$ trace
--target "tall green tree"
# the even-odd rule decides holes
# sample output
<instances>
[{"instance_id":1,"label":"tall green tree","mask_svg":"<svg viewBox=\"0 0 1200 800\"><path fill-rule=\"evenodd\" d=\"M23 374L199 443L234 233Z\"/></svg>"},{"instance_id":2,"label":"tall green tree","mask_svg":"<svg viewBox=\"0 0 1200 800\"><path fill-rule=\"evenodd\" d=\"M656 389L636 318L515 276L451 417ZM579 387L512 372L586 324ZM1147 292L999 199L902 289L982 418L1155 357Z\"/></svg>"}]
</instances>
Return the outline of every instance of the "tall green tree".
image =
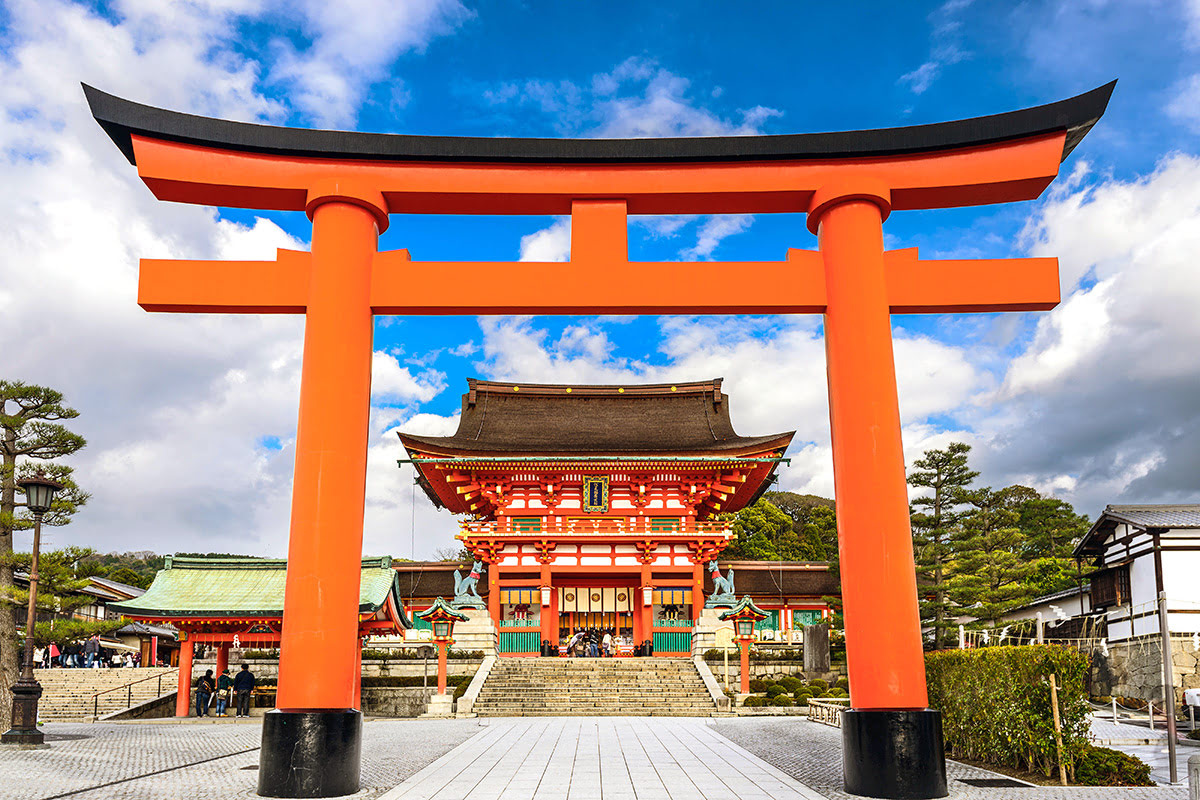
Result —
<instances>
[{"instance_id":1,"label":"tall green tree","mask_svg":"<svg viewBox=\"0 0 1200 800\"><path fill-rule=\"evenodd\" d=\"M824 561L836 556L836 520L834 510L822 504L804 506L791 503L787 512L765 497L731 517L736 539L724 552L723 558L736 560ZM801 497L790 493L771 493L777 496L788 495L792 498Z\"/></svg>"},{"instance_id":2,"label":"tall green tree","mask_svg":"<svg viewBox=\"0 0 1200 800\"><path fill-rule=\"evenodd\" d=\"M806 560L838 562L838 544L835 505L833 500L817 496L778 491L765 493L763 497L792 519L792 527L798 541L798 549L791 560Z\"/></svg>"},{"instance_id":3,"label":"tall green tree","mask_svg":"<svg viewBox=\"0 0 1200 800\"><path fill-rule=\"evenodd\" d=\"M1030 581L1033 566L1022 554L1027 539L1019 526L1019 515L1004 490L995 490L986 487L964 492L961 497L969 506L954 537L953 545L956 551L948 586L950 599L967 613L996 627L1000 615L1035 596Z\"/></svg>"},{"instance_id":4,"label":"tall green tree","mask_svg":"<svg viewBox=\"0 0 1200 800\"><path fill-rule=\"evenodd\" d=\"M15 612L28 594L14 587L13 572L18 562L13 549L14 532L29 530L33 525L33 518L26 508L23 492L16 481L39 472L66 485L56 496L53 507L43 518L43 525L64 526L89 497L73 482L71 468L51 460L75 454L86 445L84 438L69 430L62 422L77 417L78 412L63 403L63 394L50 388L0 379L0 721L7 721L11 715L11 686L16 680L20 661Z\"/></svg>"},{"instance_id":5,"label":"tall green tree","mask_svg":"<svg viewBox=\"0 0 1200 800\"><path fill-rule=\"evenodd\" d=\"M1076 513L1071 504L1052 497L1046 497L1028 487L1015 486L1005 489L1006 498L1018 515L1017 525L1025 536L1021 554L1031 565L1029 580L1034 596L1046 595L1072 587L1079 581L1079 565L1073 557L1073 548L1091 526L1087 517Z\"/></svg>"},{"instance_id":6,"label":"tall green tree","mask_svg":"<svg viewBox=\"0 0 1200 800\"><path fill-rule=\"evenodd\" d=\"M910 486L933 490L930 494L913 499L910 508L915 562L922 600L920 604L922 625L932 629L932 645L937 650L943 649L948 639L947 632L954 624L950 612L949 579L948 568L954 555L954 537L963 515L964 493L979 473L970 469L968 462L970 446L956 441L943 450L929 450L913 464L908 476Z\"/></svg>"}]
</instances>

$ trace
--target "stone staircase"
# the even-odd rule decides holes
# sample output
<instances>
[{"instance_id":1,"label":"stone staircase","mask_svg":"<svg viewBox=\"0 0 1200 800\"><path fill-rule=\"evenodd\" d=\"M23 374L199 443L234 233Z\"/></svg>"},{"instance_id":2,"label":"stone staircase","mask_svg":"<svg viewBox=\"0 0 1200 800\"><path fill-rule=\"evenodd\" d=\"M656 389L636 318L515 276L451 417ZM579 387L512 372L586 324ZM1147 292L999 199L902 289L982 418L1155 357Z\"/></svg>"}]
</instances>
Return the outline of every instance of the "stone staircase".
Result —
<instances>
[{"instance_id":1,"label":"stone staircase","mask_svg":"<svg viewBox=\"0 0 1200 800\"><path fill-rule=\"evenodd\" d=\"M472 709L477 716L710 716L716 712L715 704L691 659L659 658L579 659L571 658L500 658L492 669Z\"/></svg>"},{"instance_id":2,"label":"stone staircase","mask_svg":"<svg viewBox=\"0 0 1200 800\"><path fill-rule=\"evenodd\" d=\"M158 676L162 676L161 682L162 694L175 693L177 686L177 671L173 668L103 668L97 669L77 668L35 669L35 676L44 689L39 704L39 720L44 721L91 721L97 704L92 701L95 693L126 686L135 681L142 681L128 688L102 695L98 701L98 714L102 717L107 714L128 708L132 696L132 706L160 697Z\"/></svg>"}]
</instances>

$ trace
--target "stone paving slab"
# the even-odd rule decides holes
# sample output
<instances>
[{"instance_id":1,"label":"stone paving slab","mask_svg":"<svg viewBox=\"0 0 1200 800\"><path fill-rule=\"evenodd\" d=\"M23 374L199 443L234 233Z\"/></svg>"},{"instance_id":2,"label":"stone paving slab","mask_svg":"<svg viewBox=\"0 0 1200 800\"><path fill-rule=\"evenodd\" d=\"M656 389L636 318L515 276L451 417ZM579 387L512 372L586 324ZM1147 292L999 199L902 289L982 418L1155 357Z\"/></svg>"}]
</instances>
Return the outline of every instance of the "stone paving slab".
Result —
<instances>
[{"instance_id":1,"label":"stone paving slab","mask_svg":"<svg viewBox=\"0 0 1200 800\"><path fill-rule=\"evenodd\" d=\"M162 800L166 798L201 800L255 797L261 725L233 724L166 724L146 722L117 724L47 723L44 727L50 748L34 750L0 748L0 796L6 800L48 800L53 797L74 800ZM482 730L473 720L371 720L364 725L362 786L355 798L375 798Z\"/></svg>"},{"instance_id":2,"label":"stone paving slab","mask_svg":"<svg viewBox=\"0 0 1200 800\"><path fill-rule=\"evenodd\" d=\"M712 725L717 732L810 787L824 797L839 800L860 800L842 790L842 750L840 729L798 718L768 719L737 718L713 721ZM1147 787L1048 787L1031 785L1020 788L981 788L962 783L962 779L1005 777L989 771L950 761L946 765L951 800L1155 800L1187 800L1187 785ZM1186 781L1186 756L1190 751L1181 749L1180 774Z\"/></svg>"}]
</instances>

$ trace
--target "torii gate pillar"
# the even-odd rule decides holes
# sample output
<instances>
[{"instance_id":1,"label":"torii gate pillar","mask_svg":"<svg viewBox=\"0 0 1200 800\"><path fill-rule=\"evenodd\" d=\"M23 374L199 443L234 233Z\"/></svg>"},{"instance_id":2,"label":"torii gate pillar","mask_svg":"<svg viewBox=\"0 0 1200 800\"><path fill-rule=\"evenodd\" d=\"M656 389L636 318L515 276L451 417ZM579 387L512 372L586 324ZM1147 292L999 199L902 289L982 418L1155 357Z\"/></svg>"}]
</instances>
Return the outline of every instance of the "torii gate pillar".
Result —
<instances>
[{"instance_id":1,"label":"torii gate pillar","mask_svg":"<svg viewBox=\"0 0 1200 800\"><path fill-rule=\"evenodd\" d=\"M882 223L892 209L927 209L1018 201L1037 197L1056 176L1061 162L1102 115L1113 88L1113 83L1078 97L1009 114L910 128L787 136L620 140L462 139L286 129L213 120L142 106L84 87L94 115L159 199L216 206L305 211L313 218L312 253L281 251L273 262L142 261L138 301L146 310L213 313L304 313L306 327L277 709L264 720L258 793L277 797L331 797L358 791L362 726L357 704L359 586L372 350L372 316L381 314L824 314L839 538L852 709L844 716L844 783L848 792L882 798L935 798L947 795L940 713L928 707L889 315L1044 310L1059 302L1057 261L1051 258L961 261L922 260L914 250L883 251ZM411 262L408 251L376 252L377 236L393 214L571 215L571 263ZM638 263L627 260L627 214L806 213L820 251L790 250L782 262Z\"/></svg>"}]
</instances>

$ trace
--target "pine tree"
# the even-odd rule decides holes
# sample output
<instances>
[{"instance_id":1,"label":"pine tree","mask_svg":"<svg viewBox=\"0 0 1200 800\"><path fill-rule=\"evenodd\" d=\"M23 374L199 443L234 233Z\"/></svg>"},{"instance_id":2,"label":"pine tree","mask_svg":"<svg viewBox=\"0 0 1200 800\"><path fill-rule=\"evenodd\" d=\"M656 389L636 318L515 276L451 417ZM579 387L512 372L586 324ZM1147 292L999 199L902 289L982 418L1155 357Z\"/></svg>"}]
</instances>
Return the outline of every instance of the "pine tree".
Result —
<instances>
[{"instance_id":1,"label":"pine tree","mask_svg":"<svg viewBox=\"0 0 1200 800\"><path fill-rule=\"evenodd\" d=\"M1090 527L1088 517L1076 514L1071 504L1051 497L1045 497L1028 487L1015 486L1004 489L1007 500L1018 514L1018 526L1026 537L1021 554L1032 565L1029 579L1034 596L1046 595L1075 586L1079 580L1079 566L1073 556L1073 548Z\"/></svg>"},{"instance_id":2,"label":"pine tree","mask_svg":"<svg viewBox=\"0 0 1200 800\"><path fill-rule=\"evenodd\" d=\"M106 634L124 625L124 620L90 620L72 618L72 612L95 601L93 597L81 593L90 583L87 577L77 576L75 565L94 554L89 548L68 547L63 549L42 553L39 560L39 584L37 604L40 619L35 623L34 640L37 647L43 647L53 642L61 647L68 642L87 638L95 634ZM27 574L32 554L18 553L13 555L16 569ZM28 601L28 592L18 588L14 593L23 607Z\"/></svg>"},{"instance_id":3,"label":"pine tree","mask_svg":"<svg viewBox=\"0 0 1200 800\"><path fill-rule=\"evenodd\" d=\"M57 526L66 524L89 497L72 480L70 467L49 462L54 459L72 455L87 445L83 437L70 431L61 421L78 417L77 411L63 404L61 393L46 387L0 380L0 720L6 724L11 715L11 687L17 677L20 660L15 611L27 600L28 592L16 590L12 573L19 560L13 553L13 533L33 528L33 516L27 511L17 481L40 470L48 477L64 484L65 488L57 493L52 509L43 516L43 525Z\"/></svg>"},{"instance_id":4,"label":"pine tree","mask_svg":"<svg viewBox=\"0 0 1200 800\"><path fill-rule=\"evenodd\" d=\"M947 568L953 556L952 539L960 519L963 493L979 473L968 467L969 444L954 442L944 450L929 450L913 464L907 480L911 486L932 489L934 493L914 499L910 507L915 559L920 591L922 595L921 610L922 626L932 628L934 648L940 650L946 645L946 631L954 624L950 621Z\"/></svg>"},{"instance_id":5,"label":"pine tree","mask_svg":"<svg viewBox=\"0 0 1200 800\"><path fill-rule=\"evenodd\" d=\"M955 553L948 585L950 599L964 611L994 627L1002 614L1035 596L1029 581L1033 566L1022 554L1027 538L1018 526L1019 515L1003 490L997 491L987 487L964 492L960 498L971 507L962 517L960 529L956 532L952 542Z\"/></svg>"}]
</instances>

